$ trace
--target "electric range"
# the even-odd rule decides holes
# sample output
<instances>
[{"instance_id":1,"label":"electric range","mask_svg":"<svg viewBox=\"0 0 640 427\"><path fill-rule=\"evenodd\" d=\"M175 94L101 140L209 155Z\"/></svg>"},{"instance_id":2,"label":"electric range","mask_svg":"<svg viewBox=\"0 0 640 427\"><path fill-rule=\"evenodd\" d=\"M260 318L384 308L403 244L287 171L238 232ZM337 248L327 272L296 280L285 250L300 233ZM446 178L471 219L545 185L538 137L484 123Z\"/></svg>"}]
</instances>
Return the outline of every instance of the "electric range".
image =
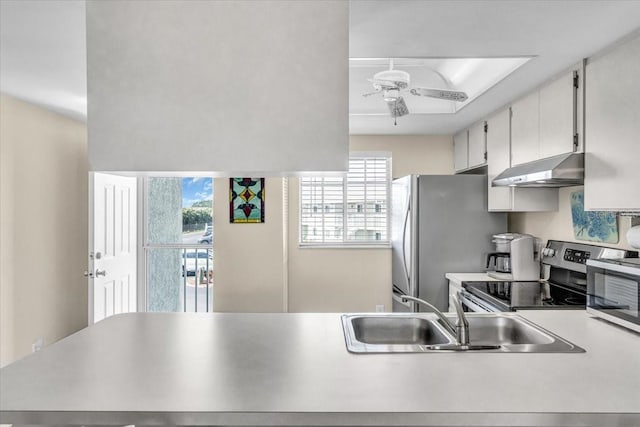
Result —
<instances>
[{"instance_id":1,"label":"electric range","mask_svg":"<svg viewBox=\"0 0 640 427\"><path fill-rule=\"evenodd\" d=\"M466 311L488 312L545 309L586 309L587 285L586 263L588 259L600 258L617 259L638 256L637 252L608 248L600 246L553 240L549 240L541 255L541 261L544 271L548 271L548 279L539 281L475 281L462 283L463 290L460 296L461 302Z\"/></svg>"}]
</instances>

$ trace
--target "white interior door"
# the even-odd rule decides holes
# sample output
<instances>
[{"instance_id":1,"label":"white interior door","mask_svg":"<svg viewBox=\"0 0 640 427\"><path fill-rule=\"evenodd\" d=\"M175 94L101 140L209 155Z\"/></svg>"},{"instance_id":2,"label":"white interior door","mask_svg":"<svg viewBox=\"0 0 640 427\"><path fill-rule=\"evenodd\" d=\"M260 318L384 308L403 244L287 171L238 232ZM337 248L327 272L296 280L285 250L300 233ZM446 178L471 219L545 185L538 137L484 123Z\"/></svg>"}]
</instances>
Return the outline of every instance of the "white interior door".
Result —
<instances>
[{"instance_id":1,"label":"white interior door","mask_svg":"<svg viewBox=\"0 0 640 427\"><path fill-rule=\"evenodd\" d=\"M114 314L136 311L137 279L136 230L137 178L99 173L92 173L90 178L91 202L89 225L90 247L89 296L89 324L94 323Z\"/></svg>"}]
</instances>

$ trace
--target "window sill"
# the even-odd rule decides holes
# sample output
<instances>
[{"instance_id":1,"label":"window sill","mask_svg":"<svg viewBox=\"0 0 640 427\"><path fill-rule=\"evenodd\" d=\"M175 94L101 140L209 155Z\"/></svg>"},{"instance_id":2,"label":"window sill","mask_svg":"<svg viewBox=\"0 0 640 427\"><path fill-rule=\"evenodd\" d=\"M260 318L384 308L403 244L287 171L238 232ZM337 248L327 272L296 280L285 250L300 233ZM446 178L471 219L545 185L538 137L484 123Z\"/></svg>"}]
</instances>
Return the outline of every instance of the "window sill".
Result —
<instances>
[{"instance_id":1,"label":"window sill","mask_svg":"<svg viewBox=\"0 0 640 427\"><path fill-rule=\"evenodd\" d=\"M391 249L391 243L371 244L332 244L310 243L298 243L298 248L303 249Z\"/></svg>"}]
</instances>

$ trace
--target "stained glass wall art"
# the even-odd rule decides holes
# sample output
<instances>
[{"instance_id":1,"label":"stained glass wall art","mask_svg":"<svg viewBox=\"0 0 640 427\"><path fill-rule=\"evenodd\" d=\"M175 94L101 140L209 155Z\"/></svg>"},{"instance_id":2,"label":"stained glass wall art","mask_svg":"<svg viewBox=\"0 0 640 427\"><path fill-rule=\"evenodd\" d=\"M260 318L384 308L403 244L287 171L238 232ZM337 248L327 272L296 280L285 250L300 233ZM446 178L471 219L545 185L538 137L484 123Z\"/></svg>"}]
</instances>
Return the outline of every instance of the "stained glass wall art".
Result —
<instances>
[{"instance_id":1,"label":"stained glass wall art","mask_svg":"<svg viewBox=\"0 0 640 427\"><path fill-rule=\"evenodd\" d=\"M263 223L265 219L264 212L264 202L265 198L264 187L264 178L230 178L230 223Z\"/></svg>"}]
</instances>

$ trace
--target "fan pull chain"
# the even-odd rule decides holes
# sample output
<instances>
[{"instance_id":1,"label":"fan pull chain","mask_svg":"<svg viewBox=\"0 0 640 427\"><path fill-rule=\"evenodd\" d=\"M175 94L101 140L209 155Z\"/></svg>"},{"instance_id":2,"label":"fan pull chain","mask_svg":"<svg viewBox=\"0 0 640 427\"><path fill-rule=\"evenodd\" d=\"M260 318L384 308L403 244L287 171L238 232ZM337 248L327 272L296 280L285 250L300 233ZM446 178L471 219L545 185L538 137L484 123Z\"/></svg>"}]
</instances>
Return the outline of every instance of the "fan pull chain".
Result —
<instances>
[{"instance_id":1,"label":"fan pull chain","mask_svg":"<svg viewBox=\"0 0 640 427\"><path fill-rule=\"evenodd\" d=\"M397 98L395 102L394 100L394 126L397 126L397 114L396 116L395 111L397 111ZM391 68L393 65L393 60L391 60Z\"/></svg>"}]
</instances>

